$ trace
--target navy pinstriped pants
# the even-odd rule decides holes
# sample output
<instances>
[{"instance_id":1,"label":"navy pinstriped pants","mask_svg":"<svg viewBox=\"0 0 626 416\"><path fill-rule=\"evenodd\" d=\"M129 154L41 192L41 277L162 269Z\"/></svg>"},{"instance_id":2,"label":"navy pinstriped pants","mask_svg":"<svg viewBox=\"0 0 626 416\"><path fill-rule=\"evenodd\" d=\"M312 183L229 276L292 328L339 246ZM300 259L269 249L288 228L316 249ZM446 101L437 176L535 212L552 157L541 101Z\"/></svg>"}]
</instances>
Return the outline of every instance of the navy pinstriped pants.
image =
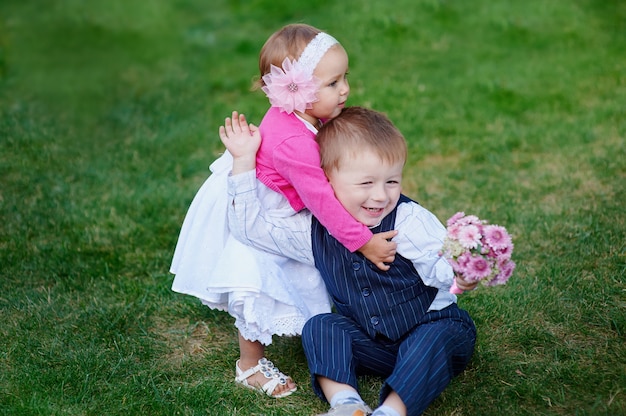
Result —
<instances>
[{"instance_id":1,"label":"navy pinstriped pants","mask_svg":"<svg viewBox=\"0 0 626 416\"><path fill-rule=\"evenodd\" d=\"M372 338L352 319L335 313L323 314L312 317L305 325L302 332L302 341L312 379L313 388L317 395L325 399L316 379L317 374L358 389L357 374L371 374L387 377L383 386L380 397L381 404L391 390L396 391L402 399L408 410L408 415L419 415L436 399L454 377L465 369L473 353L476 337L475 326L468 313L454 304L442 310L430 312L403 338L395 342L383 337Z\"/></svg>"}]
</instances>

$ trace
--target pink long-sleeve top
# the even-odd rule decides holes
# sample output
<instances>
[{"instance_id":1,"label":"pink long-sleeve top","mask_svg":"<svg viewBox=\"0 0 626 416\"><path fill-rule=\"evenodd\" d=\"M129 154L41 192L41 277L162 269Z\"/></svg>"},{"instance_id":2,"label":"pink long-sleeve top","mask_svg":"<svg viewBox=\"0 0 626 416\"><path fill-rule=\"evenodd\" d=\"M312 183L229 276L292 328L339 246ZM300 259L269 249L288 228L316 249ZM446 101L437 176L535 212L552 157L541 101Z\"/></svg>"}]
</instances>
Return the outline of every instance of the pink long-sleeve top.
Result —
<instances>
[{"instance_id":1,"label":"pink long-sleeve top","mask_svg":"<svg viewBox=\"0 0 626 416\"><path fill-rule=\"evenodd\" d=\"M368 242L372 235L368 227L355 220L344 208L336 198L332 188L320 166L319 146L315 140L315 134L294 114L282 113L278 108L272 107L267 112L260 125L262 141L256 160L257 165L256 172L257 178L271 189L284 195L294 210L299 211L306 207L328 230L340 243L353 252Z\"/></svg>"}]
</instances>

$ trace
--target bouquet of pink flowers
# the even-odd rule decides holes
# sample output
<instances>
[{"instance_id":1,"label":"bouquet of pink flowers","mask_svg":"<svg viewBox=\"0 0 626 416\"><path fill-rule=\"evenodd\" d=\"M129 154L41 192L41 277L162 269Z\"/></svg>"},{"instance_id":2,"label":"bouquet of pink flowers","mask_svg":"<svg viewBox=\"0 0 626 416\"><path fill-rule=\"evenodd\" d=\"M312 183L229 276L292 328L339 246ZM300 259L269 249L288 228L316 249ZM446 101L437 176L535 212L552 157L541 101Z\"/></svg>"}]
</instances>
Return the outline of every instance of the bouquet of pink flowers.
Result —
<instances>
[{"instance_id":1,"label":"bouquet of pink flowers","mask_svg":"<svg viewBox=\"0 0 626 416\"><path fill-rule=\"evenodd\" d=\"M514 271L515 264L511 259L513 247L512 239L504 227L489 224L473 215L467 215L463 212L458 212L447 221L447 234L440 254L447 258L455 273L467 282L481 282L487 286L501 285L506 283ZM450 290L451 293L457 294L464 293L454 282Z\"/></svg>"}]
</instances>

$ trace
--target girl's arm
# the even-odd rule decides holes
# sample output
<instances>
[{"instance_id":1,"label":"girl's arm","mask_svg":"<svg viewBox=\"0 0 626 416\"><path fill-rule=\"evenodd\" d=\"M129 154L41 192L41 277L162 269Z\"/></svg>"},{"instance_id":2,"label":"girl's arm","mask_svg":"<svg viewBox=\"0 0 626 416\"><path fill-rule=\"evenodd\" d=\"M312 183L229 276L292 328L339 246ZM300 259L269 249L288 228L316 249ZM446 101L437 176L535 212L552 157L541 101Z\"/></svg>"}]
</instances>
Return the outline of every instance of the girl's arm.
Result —
<instances>
[{"instance_id":1,"label":"girl's arm","mask_svg":"<svg viewBox=\"0 0 626 416\"><path fill-rule=\"evenodd\" d=\"M371 231L364 225L356 221L343 207L335 197L332 188L320 167L319 150L316 142L312 140L297 140L303 138L299 136L285 142L273 151L274 164L281 175L293 185L303 202L328 230L334 236L351 251L358 250L381 270L389 269L388 263L394 262L396 244L390 241L397 233L393 231L372 235ZM257 127L247 123L244 115L233 111L232 118L225 118L225 126L219 126L220 139L234 157L233 175L254 168L255 162L253 157L260 145L261 137Z\"/></svg>"},{"instance_id":2,"label":"girl's arm","mask_svg":"<svg viewBox=\"0 0 626 416\"><path fill-rule=\"evenodd\" d=\"M388 241L396 234L395 231L373 235L367 226L357 221L350 215L336 198L333 190L320 165L319 148L316 142L312 140L304 140L300 137L295 137L285 141L275 148L273 153L274 165L277 169L279 174L292 184L305 205L312 213L342 245L351 251L359 251L382 270L386 270L390 267L385 264L394 260L396 246L394 242Z\"/></svg>"}]
</instances>

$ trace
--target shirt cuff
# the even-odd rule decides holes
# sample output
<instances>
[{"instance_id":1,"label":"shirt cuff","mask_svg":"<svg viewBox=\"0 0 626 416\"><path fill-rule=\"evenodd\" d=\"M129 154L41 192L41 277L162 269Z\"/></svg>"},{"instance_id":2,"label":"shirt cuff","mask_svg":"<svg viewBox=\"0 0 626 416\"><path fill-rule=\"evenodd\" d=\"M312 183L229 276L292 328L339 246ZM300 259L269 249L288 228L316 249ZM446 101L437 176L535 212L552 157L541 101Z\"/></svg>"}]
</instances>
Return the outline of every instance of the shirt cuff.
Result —
<instances>
[{"instance_id":1,"label":"shirt cuff","mask_svg":"<svg viewBox=\"0 0 626 416\"><path fill-rule=\"evenodd\" d=\"M250 192L256 192L257 187L256 170L251 170L246 172L234 175L229 175L228 180L228 194L231 199L238 195Z\"/></svg>"}]
</instances>

